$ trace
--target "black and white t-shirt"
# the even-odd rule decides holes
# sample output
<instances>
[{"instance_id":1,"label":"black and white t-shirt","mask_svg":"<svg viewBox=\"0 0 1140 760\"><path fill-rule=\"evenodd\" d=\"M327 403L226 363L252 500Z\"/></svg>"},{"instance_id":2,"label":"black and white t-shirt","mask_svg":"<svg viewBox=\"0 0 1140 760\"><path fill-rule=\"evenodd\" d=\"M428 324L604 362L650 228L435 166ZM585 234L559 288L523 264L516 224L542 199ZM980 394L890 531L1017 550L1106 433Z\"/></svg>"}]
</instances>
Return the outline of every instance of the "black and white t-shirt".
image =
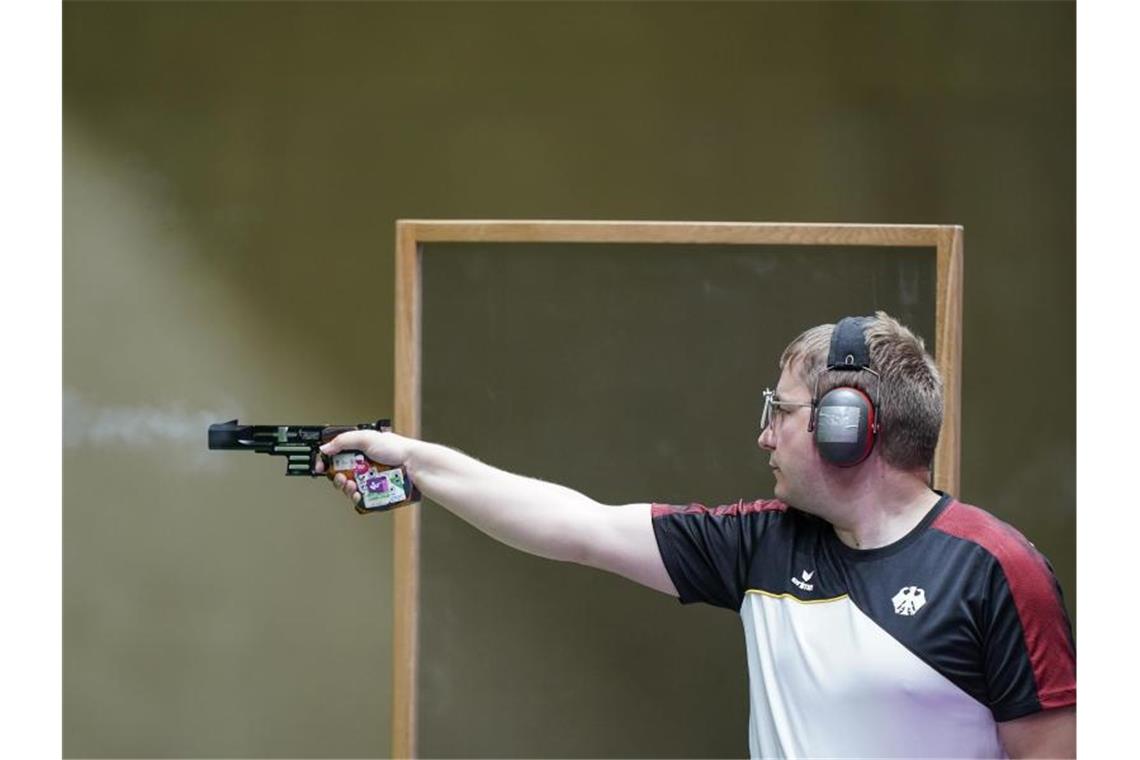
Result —
<instances>
[{"instance_id":1,"label":"black and white t-shirt","mask_svg":"<svg viewBox=\"0 0 1140 760\"><path fill-rule=\"evenodd\" d=\"M1003 757L996 724L1044 709L1076 704L1075 659L1071 628L1051 566L1018 531L984 511L944 495L922 522L898 542L875 550L855 550L841 543L830 524L777 501L739 502L721 507L653 505L653 526L662 557L683 603L705 602L740 612L745 629L751 701L749 744L752 756L899 757Z\"/></svg>"}]
</instances>

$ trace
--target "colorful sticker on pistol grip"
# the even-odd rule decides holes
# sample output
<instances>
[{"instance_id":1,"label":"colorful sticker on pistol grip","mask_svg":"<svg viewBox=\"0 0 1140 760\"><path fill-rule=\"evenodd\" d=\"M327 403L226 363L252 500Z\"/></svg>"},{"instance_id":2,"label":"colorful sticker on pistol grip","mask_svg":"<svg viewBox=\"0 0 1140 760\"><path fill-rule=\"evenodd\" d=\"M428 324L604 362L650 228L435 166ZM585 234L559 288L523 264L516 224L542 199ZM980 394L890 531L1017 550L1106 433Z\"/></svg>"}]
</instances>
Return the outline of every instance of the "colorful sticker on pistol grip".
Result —
<instances>
[{"instance_id":1,"label":"colorful sticker on pistol grip","mask_svg":"<svg viewBox=\"0 0 1140 760\"><path fill-rule=\"evenodd\" d=\"M356 474L357 487L362 496L362 504L365 508L374 509L401 502L407 499L407 487L402 468L383 470L373 469L364 474Z\"/></svg>"},{"instance_id":2,"label":"colorful sticker on pistol grip","mask_svg":"<svg viewBox=\"0 0 1140 760\"><path fill-rule=\"evenodd\" d=\"M355 454L351 452L341 452L332 456L332 469L336 471L355 471Z\"/></svg>"}]
</instances>

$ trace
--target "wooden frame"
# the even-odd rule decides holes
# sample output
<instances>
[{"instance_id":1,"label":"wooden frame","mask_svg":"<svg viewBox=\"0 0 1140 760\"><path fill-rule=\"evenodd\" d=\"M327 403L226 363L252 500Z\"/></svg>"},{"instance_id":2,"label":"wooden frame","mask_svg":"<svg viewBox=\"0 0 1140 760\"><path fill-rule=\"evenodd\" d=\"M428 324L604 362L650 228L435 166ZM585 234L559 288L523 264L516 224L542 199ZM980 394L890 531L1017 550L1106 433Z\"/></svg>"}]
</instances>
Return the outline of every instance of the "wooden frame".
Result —
<instances>
[{"instance_id":1,"label":"wooden frame","mask_svg":"<svg viewBox=\"0 0 1140 760\"><path fill-rule=\"evenodd\" d=\"M954 225L895 225L685 222L398 220L396 225L395 430L406 436L419 437L421 428L421 266L424 243L449 242L613 243L868 246L929 247L936 248L936 361L944 382L944 421L935 459L934 487L957 494L959 477L961 328L962 318L963 227ZM394 595L392 757L405 758L416 757L416 674L418 659L420 513L412 507L394 512Z\"/></svg>"}]
</instances>

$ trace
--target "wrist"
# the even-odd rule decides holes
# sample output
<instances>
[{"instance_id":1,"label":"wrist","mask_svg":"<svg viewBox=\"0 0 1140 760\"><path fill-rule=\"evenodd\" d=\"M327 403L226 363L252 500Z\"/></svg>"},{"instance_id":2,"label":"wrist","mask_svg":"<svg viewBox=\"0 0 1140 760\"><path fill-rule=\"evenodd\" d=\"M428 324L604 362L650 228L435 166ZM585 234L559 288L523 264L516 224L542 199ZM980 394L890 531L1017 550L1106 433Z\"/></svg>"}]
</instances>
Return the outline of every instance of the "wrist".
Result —
<instances>
[{"instance_id":1,"label":"wrist","mask_svg":"<svg viewBox=\"0 0 1140 760\"><path fill-rule=\"evenodd\" d=\"M423 441L408 437L393 434L396 439L396 450L401 464L407 469L409 476L422 469L425 461L425 449L430 445Z\"/></svg>"}]
</instances>

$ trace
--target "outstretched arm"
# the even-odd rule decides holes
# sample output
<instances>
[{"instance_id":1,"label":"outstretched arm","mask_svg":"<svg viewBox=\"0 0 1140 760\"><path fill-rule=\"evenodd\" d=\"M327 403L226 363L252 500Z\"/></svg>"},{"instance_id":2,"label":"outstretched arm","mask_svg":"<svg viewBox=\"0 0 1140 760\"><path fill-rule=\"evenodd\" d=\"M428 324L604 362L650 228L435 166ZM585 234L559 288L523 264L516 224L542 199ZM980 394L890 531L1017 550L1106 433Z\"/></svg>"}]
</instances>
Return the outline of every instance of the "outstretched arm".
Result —
<instances>
[{"instance_id":1,"label":"outstretched arm","mask_svg":"<svg viewBox=\"0 0 1140 760\"><path fill-rule=\"evenodd\" d=\"M453 449L389 433L355 431L342 434L321 448L330 455L342 450L359 449L375 461L405 466L411 479L423 494L498 541L531 554L556 560L573 562L612 572L664 593L678 595L660 556L652 526L650 505L646 503L607 507L570 488L497 469ZM339 475L333 481L354 503L360 498L354 482Z\"/></svg>"}]
</instances>

